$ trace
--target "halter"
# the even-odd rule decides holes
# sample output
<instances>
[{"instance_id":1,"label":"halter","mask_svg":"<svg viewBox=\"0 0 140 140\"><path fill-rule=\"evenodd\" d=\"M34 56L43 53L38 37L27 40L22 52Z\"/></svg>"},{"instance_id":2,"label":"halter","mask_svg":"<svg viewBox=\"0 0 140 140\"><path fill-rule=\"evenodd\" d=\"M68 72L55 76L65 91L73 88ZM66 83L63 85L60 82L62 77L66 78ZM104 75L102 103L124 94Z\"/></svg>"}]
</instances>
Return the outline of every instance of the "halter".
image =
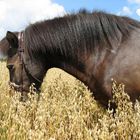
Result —
<instances>
[{"instance_id":1,"label":"halter","mask_svg":"<svg viewBox=\"0 0 140 140\"><path fill-rule=\"evenodd\" d=\"M36 81L41 84L43 82L41 80L32 75L28 68L27 69L27 64L25 64L24 59L24 53L25 51L23 47L22 46L24 39L23 32L19 32L18 35L18 43L19 41L18 54L20 59L20 63L22 67L21 75L22 85L21 83L21 88L20 89L23 94L23 67L24 69L28 76L29 76Z\"/></svg>"},{"instance_id":2,"label":"halter","mask_svg":"<svg viewBox=\"0 0 140 140\"><path fill-rule=\"evenodd\" d=\"M22 67L21 72L21 80L22 84L21 82L21 87L20 90L21 88L21 93L23 93L23 68L24 62L23 57L24 49L22 48L23 38L23 34L24 33L20 32L18 34L18 39L19 45L18 52L20 59L20 63Z\"/></svg>"}]
</instances>

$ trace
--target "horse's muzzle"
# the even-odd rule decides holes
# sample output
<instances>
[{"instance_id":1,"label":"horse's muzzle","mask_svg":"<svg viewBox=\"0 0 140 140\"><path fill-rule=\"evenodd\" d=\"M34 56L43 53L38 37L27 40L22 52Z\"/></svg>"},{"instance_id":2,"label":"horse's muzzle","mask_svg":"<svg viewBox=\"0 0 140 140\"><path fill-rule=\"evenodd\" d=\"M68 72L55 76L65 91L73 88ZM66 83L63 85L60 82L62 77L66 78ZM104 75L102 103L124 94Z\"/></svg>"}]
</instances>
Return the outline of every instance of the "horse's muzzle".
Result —
<instances>
[{"instance_id":1,"label":"horse's muzzle","mask_svg":"<svg viewBox=\"0 0 140 140\"><path fill-rule=\"evenodd\" d=\"M9 82L9 84L10 88L16 91L21 92L23 91L23 87L20 85L14 84L16 83Z\"/></svg>"}]
</instances>

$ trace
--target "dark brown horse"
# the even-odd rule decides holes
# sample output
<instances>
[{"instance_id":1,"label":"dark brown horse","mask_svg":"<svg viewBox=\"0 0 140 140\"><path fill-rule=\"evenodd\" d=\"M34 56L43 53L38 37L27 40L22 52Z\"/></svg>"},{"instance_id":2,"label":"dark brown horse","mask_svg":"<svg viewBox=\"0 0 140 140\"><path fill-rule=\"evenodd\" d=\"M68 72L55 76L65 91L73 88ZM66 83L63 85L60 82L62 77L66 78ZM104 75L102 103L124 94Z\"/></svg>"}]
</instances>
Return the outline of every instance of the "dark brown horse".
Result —
<instances>
[{"instance_id":1,"label":"dark brown horse","mask_svg":"<svg viewBox=\"0 0 140 140\"><path fill-rule=\"evenodd\" d=\"M111 85L111 78L115 79L118 83L124 83L126 86L126 91L130 96L131 100L134 101L139 97L140 93L140 26L139 22L129 18L125 17L121 17L101 12L95 12L91 13L83 11L76 14L68 15L63 17L36 23L28 26L25 30L18 35L18 38L13 32L7 32L6 38L10 44L10 48L7 52L7 66L9 70L10 74L10 82L14 83L16 84L15 88L23 92L28 92L30 84L34 82L36 87L38 90L48 69L55 67L62 69L74 76L86 84L93 93L95 99L105 106L108 104L108 100L112 98ZM6 52L2 51L1 50L1 54Z\"/></svg>"},{"instance_id":2,"label":"dark brown horse","mask_svg":"<svg viewBox=\"0 0 140 140\"><path fill-rule=\"evenodd\" d=\"M8 55L7 55L10 48L10 45L6 37L4 37L0 42L0 59L4 60L5 59L6 59ZM18 32L14 32L14 33L18 38Z\"/></svg>"}]
</instances>

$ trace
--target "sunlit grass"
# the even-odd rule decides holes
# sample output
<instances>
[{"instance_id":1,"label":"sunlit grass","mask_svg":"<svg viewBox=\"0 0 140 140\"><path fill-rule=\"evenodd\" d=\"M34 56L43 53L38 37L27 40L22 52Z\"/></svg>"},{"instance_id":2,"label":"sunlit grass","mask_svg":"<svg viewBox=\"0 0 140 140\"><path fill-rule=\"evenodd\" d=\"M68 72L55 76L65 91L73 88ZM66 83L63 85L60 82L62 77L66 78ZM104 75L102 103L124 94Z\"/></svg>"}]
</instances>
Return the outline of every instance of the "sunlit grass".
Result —
<instances>
[{"instance_id":1,"label":"sunlit grass","mask_svg":"<svg viewBox=\"0 0 140 140\"><path fill-rule=\"evenodd\" d=\"M115 114L113 115L112 111L103 108L96 102L87 88L80 82L73 77L62 71L58 69L53 69L48 72L42 86L42 90L40 96L36 94L34 95L30 95L30 99L25 103L19 101L20 93L15 93L9 92L10 90L8 84L8 71L6 70L5 63L1 61L0 66L0 139L3 140L95 140L132 140L136 140L140 139L140 104L138 101L134 107L129 98L124 91L124 85L115 83L115 80L112 87L113 93L117 96L114 96L114 101L117 103L118 107Z\"/></svg>"}]
</instances>

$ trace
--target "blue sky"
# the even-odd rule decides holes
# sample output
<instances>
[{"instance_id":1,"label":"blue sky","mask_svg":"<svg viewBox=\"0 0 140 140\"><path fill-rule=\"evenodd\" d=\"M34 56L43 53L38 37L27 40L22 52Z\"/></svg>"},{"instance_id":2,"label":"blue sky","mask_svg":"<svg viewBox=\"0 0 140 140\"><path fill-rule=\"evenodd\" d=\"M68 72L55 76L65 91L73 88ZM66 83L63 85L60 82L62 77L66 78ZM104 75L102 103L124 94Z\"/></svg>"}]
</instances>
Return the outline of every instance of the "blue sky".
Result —
<instances>
[{"instance_id":1,"label":"blue sky","mask_svg":"<svg viewBox=\"0 0 140 140\"><path fill-rule=\"evenodd\" d=\"M98 9L105 10L110 11L108 12L113 11L120 10L122 6L123 7L125 5L125 1L121 0L105 0L107 1L103 0L68 0L70 1L62 0L52 0L55 2L64 6L65 10L68 11L66 10L70 11L74 9L75 10L77 10L81 8L86 8L90 10L94 9Z\"/></svg>"},{"instance_id":2,"label":"blue sky","mask_svg":"<svg viewBox=\"0 0 140 140\"><path fill-rule=\"evenodd\" d=\"M86 9L91 11L94 10L100 10L119 15L123 15L131 17L135 19L140 20L140 0L0 0L0 39L4 37L5 36L7 31L19 31L24 30L26 26L27 26L31 23L34 23L41 20L53 18L57 16L62 16L68 12L69 13L71 12L75 12L82 8L86 8Z\"/></svg>"},{"instance_id":3,"label":"blue sky","mask_svg":"<svg viewBox=\"0 0 140 140\"><path fill-rule=\"evenodd\" d=\"M70 1L66 0L52 0L55 2L62 5L65 9L65 10L69 12L74 11L75 11L81 8L85 8L89 10L102 10L110 13L124 15L134 18L138 20L140 20L140 16L138 16L136 12L140 7L140 0L68 0ZM129 11L129 12L127 11L128 9Z\"/></svg>"}]
</instances>

